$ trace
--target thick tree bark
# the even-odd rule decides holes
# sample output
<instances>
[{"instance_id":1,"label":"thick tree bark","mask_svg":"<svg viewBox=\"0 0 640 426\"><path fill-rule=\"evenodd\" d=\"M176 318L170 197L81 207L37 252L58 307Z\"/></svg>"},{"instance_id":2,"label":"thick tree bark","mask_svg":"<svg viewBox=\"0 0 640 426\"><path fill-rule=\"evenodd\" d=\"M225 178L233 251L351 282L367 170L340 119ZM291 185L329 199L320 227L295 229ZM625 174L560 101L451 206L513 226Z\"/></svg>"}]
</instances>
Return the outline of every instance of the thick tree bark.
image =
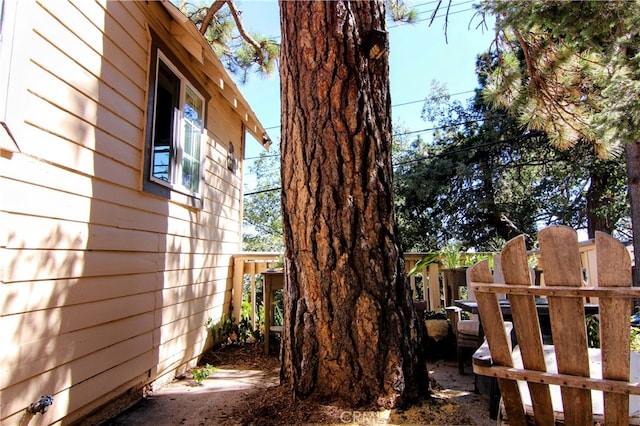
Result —
<instances>
[{"instance_id":1,"label":"thick tree bark","mask_svg":"<svg viewBox=\"0 0 640 426\"><path fill-rule=\"evenodd\" d=\"M592 173L591 178L591 183L586 195L587 219L587 226L588 238L595 239L595 232L604 232L612 235L614 230L615 218L603 215L600 209L612 202L611 198L607 191L609 184L610 176L596 173Z\"/></svg>"},{"instance_id":2,"label":"thick tree bark","mask_svg":"<svg viewBox=\"0 0 640 426\"><path fill-rule=\"evenodd\" d=\"M396 233L392 191L391 136L388 53L375 60L369 57L369 39L375 29L386 35L384 1L282 1L280 5L282 35L281 68L282 139L281 144L283 227L285 243L286 275L283 363L282 377L297 397L320 396L356 406L376 404L387 407L395 406L428 391L426 369L419 349L420 333Z\"/></svg>"},{"instance_id":3,"label":"thick tree bark","mask_svg":"<svg viewBox=\"0 0 640 426\"><path fill-rule=\"evenodd\" d=\"M633 286L640 286L640 143L628 143L625 145L627 169L628 188L631 207L631 213L633 237L634 259L635 265L633 275Z\"/></svg>"}]
</instances>

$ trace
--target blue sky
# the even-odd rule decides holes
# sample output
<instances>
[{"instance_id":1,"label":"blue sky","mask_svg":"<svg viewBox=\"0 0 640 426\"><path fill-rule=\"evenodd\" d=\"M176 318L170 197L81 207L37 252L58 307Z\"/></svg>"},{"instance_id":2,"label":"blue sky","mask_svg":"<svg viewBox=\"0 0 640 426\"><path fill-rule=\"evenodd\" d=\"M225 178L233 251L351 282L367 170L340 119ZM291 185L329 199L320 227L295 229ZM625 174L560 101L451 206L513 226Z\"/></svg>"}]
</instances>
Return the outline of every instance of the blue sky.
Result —
<instances>
[{"instance_id":1,"label":"blue sky","mask_svg":"<svg viewBox=\"0 0 640 426\"><path fill-rule=\"evenodd\" d=\"M390 78L392 102L392 119L394 125L401 124L409 130L414 131L431 127L431 123L425 122L420 116L424 98L428 96L432 81L444 82L451 94L462 93L454 97L461 99L469 98L477 85L475 70L476 55L488 49L493 39L493 26L483 30L476 28L480 21L479 17L474 17L473 0L453 0L451 5L446 40L444 28L445 23L444 12L448 1L443 1L438 16L429 27L429 18L438 1L428 0L424 1L414 0L413 7L419 13L418 18L421 22L412 25L388 23L390 42ZM277 71L269 78L251 75L247 84L238 83L239 88L268 132L272 140L280 141L280 89ZM237 2L247 29L279 38L279 14L277 0L246 0ZM262 149L254 140L248 140L245 167L245 192L252 191L255 182L248 173L252 157L258 156ZM423 134L427 139L431 131Z\"/></svg>"}]
</instances>

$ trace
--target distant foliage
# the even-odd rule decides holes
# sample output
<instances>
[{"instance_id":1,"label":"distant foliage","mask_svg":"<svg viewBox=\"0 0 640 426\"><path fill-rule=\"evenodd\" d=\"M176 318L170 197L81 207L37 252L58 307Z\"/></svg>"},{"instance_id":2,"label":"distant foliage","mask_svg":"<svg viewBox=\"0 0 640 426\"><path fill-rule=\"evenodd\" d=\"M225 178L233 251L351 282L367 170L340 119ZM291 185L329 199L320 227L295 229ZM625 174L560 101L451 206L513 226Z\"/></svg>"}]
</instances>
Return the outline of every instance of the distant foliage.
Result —
<instances>
[{"instance_id":1,"label":"distant foliage","mask_svg":"<svg viewBox=\"0 0 640 426\"><path fill-rule=\"evenodd\" d=\"M280 157L276 154L279 150L279 146L275 143L269 151L261 152L260 157L250 168L249 173L255 176L255 185L244 197L243 234L243 251L283 252L284 248L282 226L282 216L280 182Z\"/></svg>"},{"instance_id":2,"label":"distant foliage","mask_svg":"<svg viewBox=\"0 0 640 426\"><path fill-rule=\"evenodd\" d=\"M458 240L462 249L474 248L479 251L494 251L516 235L525 234L529 247L533 247L538 228L552 224L563 224L577 228L593 228L607 232L629 233L629 207L623 156L600 160L589 143L580 142L571 150L562 150L552 145L544 132L532 132L525 129L518 120L503 109L489 106L480 94L465 103L451 99L445 86L434 83L423 109L423 117L438 124L431 143L419 138L412 141L406 138L396 141L394 178L397 218L406 250L438 251L451 240ZM485 69L495 58L489 54L479 57L478 70ZM480 72L479 79L481 84L486 81Z\"/></svg>"}]
</instances>

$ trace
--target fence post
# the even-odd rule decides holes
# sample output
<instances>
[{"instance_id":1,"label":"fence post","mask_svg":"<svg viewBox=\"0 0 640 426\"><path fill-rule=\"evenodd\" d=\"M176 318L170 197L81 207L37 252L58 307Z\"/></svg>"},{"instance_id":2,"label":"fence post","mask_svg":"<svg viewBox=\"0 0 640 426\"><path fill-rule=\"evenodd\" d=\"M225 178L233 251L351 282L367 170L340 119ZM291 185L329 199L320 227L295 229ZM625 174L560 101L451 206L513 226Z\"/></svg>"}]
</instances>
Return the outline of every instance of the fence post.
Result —
<instances>
[{"instance_id":1,"label":"fence post","mask_svg":"<svg viewBox=\"0 0 640 426\"><path fill-rule=\"evenodd\" d=\"M429 278L428 282L429 294L429 302L428 311L441 311L440 293L439 270L439 265L436 263L431 263L428 267L428 274ZM424 287L426 292L427 285L425 285Z\"/></svg>"},{"instance_id":2,"label":"fence post","mask_svg":"<svg viewBox=\"0 0 640 426\"><path fill-rule=\"evenodd\" d=\"M242 296L244 273L244 258L240 257L234 257L234 272L233 281L232 304L233 309L232 314L234 317L234 323L238 323L240 319L241 310L242 304Z\"/></svg>"}]
</instances>

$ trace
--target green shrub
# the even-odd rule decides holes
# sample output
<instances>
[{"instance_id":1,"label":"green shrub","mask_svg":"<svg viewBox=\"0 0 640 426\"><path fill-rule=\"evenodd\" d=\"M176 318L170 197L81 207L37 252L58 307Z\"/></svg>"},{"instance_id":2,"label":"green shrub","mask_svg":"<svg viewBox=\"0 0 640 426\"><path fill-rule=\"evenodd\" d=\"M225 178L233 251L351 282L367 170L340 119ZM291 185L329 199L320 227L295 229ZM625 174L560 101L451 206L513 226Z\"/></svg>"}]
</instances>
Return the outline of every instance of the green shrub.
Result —
<instances>
[{"instance_id":1,"label":"green shrub","mask_svg":"<svg viewBox=\"0 0 640 426\"><path fill-rule=\"evenodd\" d=\"M192 378L193 376L193 381L199 385L212 374L215 372L216 368L209 364L207 364L204 366L196 367L191 370Z\"/></svg>"},{"instance_id":2,"label":"green shrub","mask_svg":"<svg viewBox=\"0 0 640 426\"><path fill-rule=\"evenodd\" d=\"M593 348L600 348L599 325L599 321L597 315L591 315L586 317L587 325L587 329L588 347ZM630 350L636 352L640 352L640 327L631 326L630 335Z\"/></svg>"},{"instance_id":3,"label":"green shrub","mask_svg":"<svg viewBox=\"0 0 640 426\"><path fill-rule=\"evenodd\" d=\"M214 342L225 344L245 344L250 341L259 341L262 336L259 326L254 329L251 322L251 306L249 302L243 301L240 314L240 320L238 324L234 324L235 318L232 313L228 318L224 313L221 320L217 325L210 317L206 322L205 326L211 333ZM263 311L259 309L258 318L258 323L263 322Z\"/></svg>"},{"instance_id":4,"label":"green shrub","mask_svg":"<svg viewBox=\"0 0 640 426\"><path fill-rule=\"evenodd\" d=\"M631 330L631 350L635 352L640 352L640 328L638 327L632 327Z\"/></svg>"}]
</instances>

